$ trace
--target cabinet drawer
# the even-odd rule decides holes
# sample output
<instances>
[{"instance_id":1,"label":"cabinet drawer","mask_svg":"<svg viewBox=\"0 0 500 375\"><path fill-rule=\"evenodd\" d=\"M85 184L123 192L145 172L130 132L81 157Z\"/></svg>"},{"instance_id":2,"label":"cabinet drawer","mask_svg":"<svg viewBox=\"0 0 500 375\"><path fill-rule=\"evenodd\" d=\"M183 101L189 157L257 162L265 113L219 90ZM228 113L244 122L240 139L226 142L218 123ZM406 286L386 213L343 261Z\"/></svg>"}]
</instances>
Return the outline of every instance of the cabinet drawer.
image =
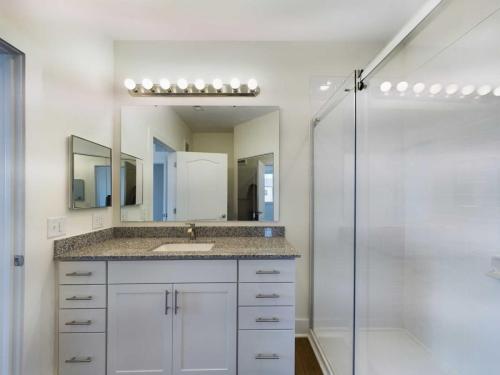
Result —
<instances>
[{"instance_id":1,"label":"cabinet drawer","mask_svg":"<svg viewBox=\"0 0 500 375\"><path fill-rule=\"evenodd\" d=\"M239 285L239 306L267 306L284 305L293 306L295 297L295 283L244 283Z\"/></svg>"},{"instance_id":2,"label":"cabinet drawer","mask_svg":"<svg viewBox=\"0 0 500 375\"><path fill-rule=\"evenodd\" d=\"M290 330L283 330L279 331L271 330L248 330L239 332L238 361L238 375L289 375L294 374L294 331Z\"/></svg>"},{"instance_id":3,"label":"cabinet drawer","mask_svg":"<svg viewBox=\"0 0 500 375\"><path fill-rule=\"evenodd\" d=\"M63 285L59 287L59 307L62 308L106 308L106 285Z\"/></svg>"},{"instance_id":4,"label":"cabinet drawer","mask_svg":"<svg viewBox=\"0 0 500 375\"><path fill-rule=\"evenodd\" d=\"M59 333L80 332L105 332L106 328L106 309L69 309L67 310L59 310Z\"/></svg>"},{"instance_id":5,"label":"cabinet drawer","mask_svg":"<svg viewBox=\"0 0 500 375\"><path fill-rule=\"evenodd\" d=\"M108 273L109 284L140 284L144 283L148 284L161 283L188 283L229 282L237 282L237 265L235 260L170 260L162 261L155 260L151 261L110 261L108 264Z\"/></svg>"},{"instance_id":6,"label":"cabinet drawer","mask_svg":"<svg viewBox=\"0 0 500 375\"><path fill-rule=\"evenodd\" d=\"M59 375L105 375L105 333L59 333Z\"/></svg>"},{"instance_id":7,"label":"cabinet drawer","mask_svg":"<svg viewBox=\"0 0 500 375\"><path fill-rule=\"evenodd\" d=\"M239 282L295 282L295 260L239 260Z\"/></svg>"},{"instance_id":8,"label":"cabinet drawer","mask_svg":"<svg viewBox=\"0 0 500 375\"><path fill-rule=\"evenodd\" d=\"M59 284L106 284L106 262L86 262L82 261L80 262L59 262Z\"/></svg>"},{"instance_id":9,"label":"cabinet drawer","mask_svg":"<svg viewBox=\"0 0 500 375\"><path fill-rule=\"evenodd\" d=\"M294 329L295 322L294 321L295 315L293 306L260 306L256 307L239 307L239 329Z\"/></svg>"}]
</instances>

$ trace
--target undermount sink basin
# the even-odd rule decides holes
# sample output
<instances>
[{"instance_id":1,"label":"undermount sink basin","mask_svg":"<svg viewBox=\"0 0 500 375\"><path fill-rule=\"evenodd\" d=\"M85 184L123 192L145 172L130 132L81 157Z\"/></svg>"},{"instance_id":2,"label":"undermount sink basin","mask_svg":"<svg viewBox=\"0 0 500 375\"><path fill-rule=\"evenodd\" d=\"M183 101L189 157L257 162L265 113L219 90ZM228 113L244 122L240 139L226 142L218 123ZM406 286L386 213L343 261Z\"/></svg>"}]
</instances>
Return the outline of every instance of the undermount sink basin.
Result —
<instances>
[{"instance_id":1,"label":"undermount sink basin","mask_svg":"<svg viewBox=\"0 0 500 375\"><path fill-rule=\"evenodd\" d=\"M171 243L165 244L160 246L153 250L153 252L204 252L209 251L213 248L214 244L212 243Z\"/></svg>"}]
</instances>

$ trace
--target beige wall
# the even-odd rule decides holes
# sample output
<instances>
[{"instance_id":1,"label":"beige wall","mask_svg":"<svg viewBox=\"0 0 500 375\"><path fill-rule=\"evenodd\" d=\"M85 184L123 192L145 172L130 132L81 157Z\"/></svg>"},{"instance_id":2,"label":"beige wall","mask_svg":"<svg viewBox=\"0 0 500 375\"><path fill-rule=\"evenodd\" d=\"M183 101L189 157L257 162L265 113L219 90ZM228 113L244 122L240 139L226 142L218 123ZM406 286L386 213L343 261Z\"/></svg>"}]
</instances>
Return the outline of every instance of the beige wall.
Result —
<instances>
[{"instance_id":1,"label":"beige wall","mask_svg":"<svg viewBox=\"0 0 500 375\"><path fill-rule=\"evenodd\" d=\"M115 131L119 128L119 115L121 106L142 104L175 105L254 105L277 106L281 107L280 156L280 220L278 224L285 225L289 241L303 254L297 262L297 329L303 333L308 327L309 283L309 194L310 148L309 130L310 116L310 81L312 76L346 76L356 68L363 67L375 54L378 49L377 45L341 45L333 43L239 42L134 42L120 41L115 44ZM244 81L252 77L258 78L262 92L257 98L230 97L206 98L143 98L131 97L123 86L123 80L128 77L139 81L146 76L156 80L167 74L171 82L182 76L191 81L202 76L207 82L218 76L228 82L235 75ZM121 225L118 205L114 204L114 224ZM124 225L162 225L157 223L128 223ZM119 140L115 139L115 156L119 151ZM119 197L118 186L114 186L114 198ZM231 222L226 225L241 225L241 222ZM163 225L183 225L168 223Z\"/></svg>"},{"instance_id":2,"label":"beige wall","mask_svg":"<svg viewBox=\"0 0 500 375\"><path fill-rule=\"evenodd\" d=\"M92 213L99 212L105 215L105 227L112 226L112 209L101 209L69 211L68 156L68 136L74 134L107 146L111 147L113 134L112 123L113 81L113 46L111 40L92 35L92 31L72 29L69 25L62 31L57 23L37 23L29 12L29 8L22 8L21 2L2 2L0 16L0 34L2 38L24 52L26 56L26 243L23 356L23 375L50 375L55 373L55 337L56 325L55 264L53 260L53 240L47 239L47 217L67 216L66 230L68 236L92 231ZM58 10L55 6L51 11L57 14Z\"/></svg>"}]
</instances>

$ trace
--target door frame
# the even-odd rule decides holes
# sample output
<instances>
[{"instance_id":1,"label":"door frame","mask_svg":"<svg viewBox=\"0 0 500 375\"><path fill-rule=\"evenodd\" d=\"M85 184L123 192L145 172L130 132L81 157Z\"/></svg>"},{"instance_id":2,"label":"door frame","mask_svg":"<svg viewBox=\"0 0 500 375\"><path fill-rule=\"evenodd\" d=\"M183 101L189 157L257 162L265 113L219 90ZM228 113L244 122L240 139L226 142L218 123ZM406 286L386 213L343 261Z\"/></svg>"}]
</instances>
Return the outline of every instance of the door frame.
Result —
<instances>
[{"instance_id":1,"label":"door frame","mask_svg":"<svg viewBox=\"0 0 500 375\"><path fill-rule=\"evenodd\" d=\"M0 88L11 92L12 103L0 103L0 106L9 105L11 116L0 117L0 128L3 132L0 137L2 144L2 156L5 161L4 167L5 173L3 188L5 194L0 194L1 204L5 208L0 218L3 228L7 228L2 245L10 249L4 257L0 258L0 267L7 272L7 276L1 281L7 281L2 292L6 292L0 304L7 307L0 311L6 317L0 323L1 331L0 356L8 358L0 369L1 374L17 375L21 374L24 299L24 269L25 237L25 54L4 40L0 38L0 53L11 56L12 61L11 72L6 77L10 87ZM6 332L2 329L6 327Z\"/></svg>"}]
</instances>

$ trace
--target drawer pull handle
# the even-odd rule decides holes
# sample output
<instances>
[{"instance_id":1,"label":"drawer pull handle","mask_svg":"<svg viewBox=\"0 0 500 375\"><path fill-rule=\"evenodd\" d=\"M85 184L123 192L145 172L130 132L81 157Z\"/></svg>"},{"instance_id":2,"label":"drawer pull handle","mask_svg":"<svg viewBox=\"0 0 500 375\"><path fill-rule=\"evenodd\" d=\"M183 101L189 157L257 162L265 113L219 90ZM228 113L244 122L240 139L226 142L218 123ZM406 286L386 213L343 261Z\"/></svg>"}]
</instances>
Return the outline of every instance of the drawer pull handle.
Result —
<instances>
[{"instance_id":1,"label":"drawer pull handle","mask_svg":"<svg viewBox=\"0 0 500 375\"><path fill-rule=\"evenodd\" d=\"M258 275L275 275L280 274L280 271L278 270L257 270L256 273Z\"/></svg>"},{"instance_id":2,"label":"drawer pull handle","mask_svg":"<svg viewBox=\"0 0 500 375\"><path fill-rule=\"evenodd\" d=\"M90 326L92 324L92 320L82 321L78 321L74 320L65 323L66 326Z\"/></svg>"},{"instance_id":3,"label":"drawer pull handle","mask_svg":"<svg viewBox=\"0 0 500 375\"><path fill-rule=\"evenodd\" d=\"M65 363L88 363L92 362L92 357L72 357L71 359L65 360Z\"/></svg>"},{"instance_id":4,"label":"drawer pull handle","mask_svg":"<svg viewBox=\"0 0 500 375\"><path fill-rule=\"evenodd\" d=\"M255 359L260 360L279 360L280 358L281 357L277 354L257 354L255 357Z\"/></svg>"},{"instance_id":5,"label":"drawer pull handle","mask_svg":"<svg viewBox=\"0 0 500 375\"><path fill-rule=\"evenodd\" d=\"M271 293L273 294L258 294L257 293L256 298L269 299L275 299L280 298L280 295L275 293Z\"/></svg>"},{"instance_id":6,"label":"drawer pull handle","mask_svg":"<svg viewBox=\"0 0 500 375\"><path fill-rule=\"evenodd\" d=\"M67 301L89 301L93 299L93 297L91 296L74 296L66 298Z\"/></svg>"},{"instance_id":7,"label":"drawer pull handle","mask_svg":"<svg viewBox=\"0 0 500 375\"><path fill-rule=\"evenodd\" d=\"M276 317L269 318L259 317L254 320L259 323L269 322L273 322L275 323L280 322L280 319Z\"/></svg>"},{"instance_id":8,"label":"drawer pull handle","mask_svg":"<svg viewBox=\"0 0 500 375\"><path fill-rule=\"evenodd\" d=\"M87 277L92 275L92 272L72 272L70 273L66 273L66 276L73 277Z\"/></svg>"}]
</instances>

